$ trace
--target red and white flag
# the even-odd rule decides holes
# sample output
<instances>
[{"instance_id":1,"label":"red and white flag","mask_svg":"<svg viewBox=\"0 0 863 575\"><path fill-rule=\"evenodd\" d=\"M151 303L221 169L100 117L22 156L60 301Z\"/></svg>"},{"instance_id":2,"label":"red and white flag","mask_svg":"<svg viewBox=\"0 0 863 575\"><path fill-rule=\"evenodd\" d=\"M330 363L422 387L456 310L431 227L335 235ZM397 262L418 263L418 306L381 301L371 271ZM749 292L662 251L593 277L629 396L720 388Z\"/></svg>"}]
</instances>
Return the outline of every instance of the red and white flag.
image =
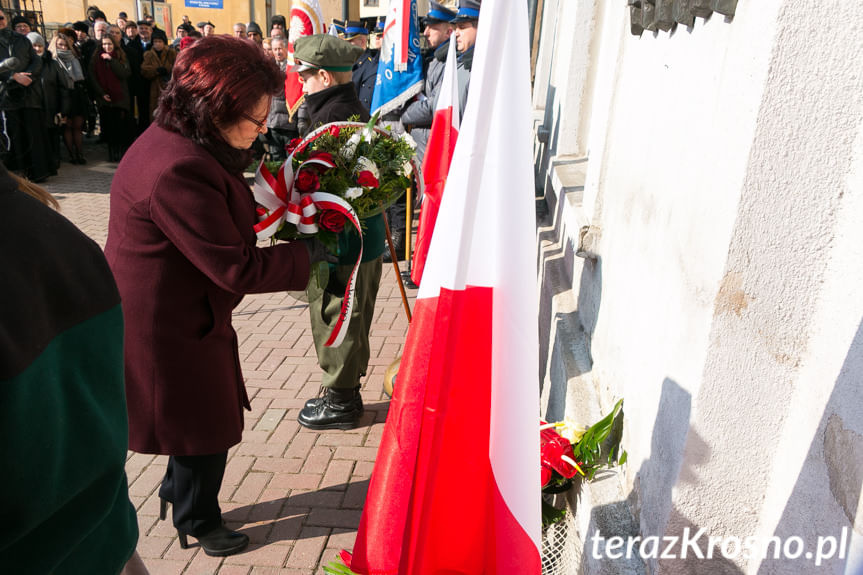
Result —
<instances>
[{"instance_id":1,"label":"red and white flag","mask_svg":"<svg viewBox=\"0 0 863 575\"><path fill-rule=\"evenodd\" d=\"M424 190L421 215L418 224L417 239L411 267L411 279L416 285L420 284L429 247L431 240L458 134L460 119L457 76L456 41L453 33L450 39L448 53L443 75L441 87L435 109L431 130L422 164L422 171L424 182Z\"/></svg>"},{"instance_id":2,"label":"red and white flag","mask_svg":"<svg viewBox=\"0 0 863 575\"><path fill-rule=\"evenodd\" d=\"M538 575L541 570L540 459L535 210L532 160L527 5L523 1L485 0L480 18L468 101L429 253L350 565L355 573L409 575L440 573Z\"/></svg>"},{"instance_id":3,"label":"red and white flag","mask_svg":"<svg viewBox=\"0 0 863 575\"><path fill-rule=\"evenodd\" d=\"M303 36L324 33L325 27L319 0L294 0L292 4L288 33L288 55L289 65L286 74L285 86L286 104L289 114L293 116L301 104L304 97L298 73L290 71L290 66L294 64L293 51L293 46L297 39Z\"/></svg>"}]
</instances>

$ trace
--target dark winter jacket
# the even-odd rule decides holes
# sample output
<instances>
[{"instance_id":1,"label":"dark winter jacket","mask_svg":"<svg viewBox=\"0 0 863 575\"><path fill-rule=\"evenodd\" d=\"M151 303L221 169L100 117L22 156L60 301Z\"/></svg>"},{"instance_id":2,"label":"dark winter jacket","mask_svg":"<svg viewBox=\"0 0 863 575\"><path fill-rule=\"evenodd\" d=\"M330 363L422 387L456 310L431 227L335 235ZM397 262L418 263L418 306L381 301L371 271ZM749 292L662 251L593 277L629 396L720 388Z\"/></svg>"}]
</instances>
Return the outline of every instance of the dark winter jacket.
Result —
<instances>
[{"instance_id":1,"label":"dark winter jacket","mask_svg":"<svg viewBox=\"0 0 863 575\"><path fill-rule=\"evenodd\" d=\"M449 47L449 39L434 50L434 55L427 67L423 91L425 98L414 101L403 112L401 118L402 124L406 127L411 126L411 135L417 144L417 157L422 160L430 133L435 109L441 86Z\"/></svg>"},{"instance_id":2,"label":"dark winter jacket","mask_svg":"<svg viewBox=\"0 0 863 575\"><path fill-rule=\"evenodd\" d=\"M271 101L270 111L267 120L267 127L272 128L288 130L297 130L297 124L296 119L292 120L286 104L286 99L284 90L279 90L273 97ZM277 62L283 75L287 66L287 60L281 62ZM284 77L281 83L284 84Z\"/></svg>"},{"instance_id":3,"label":"dark winter jacket","mask_svg":"<svg viewBox=\"0 0 863 575\"><path fill-rule=\"evenodd\" d=\"M43 96L43 108L46 127L54 127L54 117L58 114L64 114L68 112L69 102L69 94L67 74L53 57L50 51L46 50L42 56L43 65L41 77Z\"/></svg>"},{"instance_id":4,"label":"dark winter jacket","mask_svg":"<svg viewBox=\"0 0 863 575\"><path fill-rule=\"evenodd\" d=\"M0 102L0 110L15 110L23 108L42 108L42 91L40 77L42 66L42 60L36 53L27 37L18 33L7 27L0 31L0 62L13 56L19 60L18 65L13 69L0 74L0 80L5 86L3 98ZM13 75L19 72L30 73L33 82L28 86L24 86L12 79Z\"/></svg>"},{"instance_id":5,"label":"dark winter jacket","mask_svg":"<svg viewBox=\"0 0 863 575\"><path fill-rule=\"evenodd\" d=\"M377 51L366 49L360 56L354 65L352 79L359 99L367 111L371 111L372 102L375 84L377 77L378 64L379 56Z\"/></svg>"},{"instance_id":6,"label":"dark winter jacket","mask_svg":"<svg viewBox=\"0 0 863 575\"><path fill-rule=\"evenodd\" d=\"M88 77L91 93L99 106L103 107L122 108L120 109L131 110L131 102L129 94L128 80L131 74L131 70L128 60L115 57L108 61L109 68L119 81L122 86L123 92L122 98L118 99L114 99L110 102L106 102L103 97L107 90L100 83L96 71L96 66L100 63L101 52L96 52L90 60L90 66Z\"/></svg>"}]
</instances>

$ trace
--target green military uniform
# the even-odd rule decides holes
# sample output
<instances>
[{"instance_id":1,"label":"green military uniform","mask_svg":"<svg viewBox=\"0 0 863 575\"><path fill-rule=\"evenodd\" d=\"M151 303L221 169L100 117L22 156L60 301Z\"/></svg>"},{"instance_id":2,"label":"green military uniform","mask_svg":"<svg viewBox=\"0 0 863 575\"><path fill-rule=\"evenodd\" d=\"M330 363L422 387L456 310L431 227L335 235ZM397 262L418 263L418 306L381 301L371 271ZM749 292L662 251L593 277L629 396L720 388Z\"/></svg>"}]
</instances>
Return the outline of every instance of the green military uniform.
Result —
<instances>
[{"instance_id":1,"label":"green military uniform","mask_svg":"<svg viewBox=\"0 0 863 575\"><path fill-rule=\"evenodd\" d=\"M309 294L312 332L319 363L324 372L322 379L323 387L333 390L356 390L360 379L366 372L370 356L369 335L382 270L381 255L385 244L383 217L378 215L363 221L362 244L356 230L348 227L339 235L339 263L330 267L330 278L325 290L310 289ZM340 39L325 34L300 38L295 46L295 57L298 71L321 69L335 71L349 71L362 50ZM312 127L357 116L363 121L368 121L369 114L357 97L353 82L331 86L305 97ZM341 344L335 348L323 346L340 314L346 284L359 253L361 244L363 255L356 279L354 303L347 332ZM322 424L311 411L309 420L302 411L299 419L302 424L312 428L343 427L357 419L362 412L362 404L358 394L345 401L348 406L335 426L328 413L324 415ZM327 409L326 405L320 402L307 409Z\"/></svg>"}]
</instances>

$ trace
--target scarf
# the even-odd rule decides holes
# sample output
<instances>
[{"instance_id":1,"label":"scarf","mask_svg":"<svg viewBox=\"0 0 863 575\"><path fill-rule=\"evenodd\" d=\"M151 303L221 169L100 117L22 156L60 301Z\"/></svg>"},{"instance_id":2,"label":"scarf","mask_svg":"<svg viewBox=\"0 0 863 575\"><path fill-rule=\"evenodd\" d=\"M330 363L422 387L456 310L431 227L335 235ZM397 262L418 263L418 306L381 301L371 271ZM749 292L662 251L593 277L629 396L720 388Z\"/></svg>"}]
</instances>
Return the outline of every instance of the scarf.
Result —
<instances>
[{"instance_id":1,"label":"scarf","mask_svg":"<svg viewBox=\"0 0 863 575\"><path fill-rule=\"evenodd\" d=\"M111 62L101 58L102 52L98 52L92 56L97 59L94 64L96 79L99 85L102 89L111 99L110 105L116 105L122 100L124 95L123 88L123 83L117 76L111 68Z\"/></svg>"},{"instance_id":2,"label":"scarf","mask_svg":"<svg viewBox=\"0 0 863 575\"><path fill-rule=\"evenodd\" d=\"M71 50L56 50L56 57L69 78L70 78L73 84L76 82L83 81L84 77L80 63L77 58Z\"/></svg>"}]
</instances>

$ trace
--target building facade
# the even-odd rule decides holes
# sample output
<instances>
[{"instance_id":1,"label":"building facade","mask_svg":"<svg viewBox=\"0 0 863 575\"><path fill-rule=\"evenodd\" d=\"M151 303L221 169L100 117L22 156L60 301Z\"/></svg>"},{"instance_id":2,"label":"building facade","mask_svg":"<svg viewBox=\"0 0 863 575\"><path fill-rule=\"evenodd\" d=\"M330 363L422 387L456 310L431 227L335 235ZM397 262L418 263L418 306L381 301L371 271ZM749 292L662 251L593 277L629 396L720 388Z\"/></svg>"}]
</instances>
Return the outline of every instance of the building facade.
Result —
<instances>
[{"instance_id":1,"label":"building facade","mask_svg":"<svg viewBox=\"0 0 863 575\"><path fill-rule=\"evenodd\" d=\"M569 543L581 550L580 573L861 573L863 464L863 198L863 13L854 2L801 0L726 1L722 0L539 0L534 95L536 181L549 213L539 227L543 406L549 420L570 416L588 423L620 397L625 399L624 446L630 457L621 472L586 489L577 504L577 529ZM650 556L609 560L604 550L609 537L680 537L704 529L698 543L705 556L712 546L714 560L701 560L690 550L687 558ZM734 552L746 539L767 546L767 554ZM827 559L828 536L839 547ZM599 558L591 539L599 530Z\"/></svg>"}]
</instances>

